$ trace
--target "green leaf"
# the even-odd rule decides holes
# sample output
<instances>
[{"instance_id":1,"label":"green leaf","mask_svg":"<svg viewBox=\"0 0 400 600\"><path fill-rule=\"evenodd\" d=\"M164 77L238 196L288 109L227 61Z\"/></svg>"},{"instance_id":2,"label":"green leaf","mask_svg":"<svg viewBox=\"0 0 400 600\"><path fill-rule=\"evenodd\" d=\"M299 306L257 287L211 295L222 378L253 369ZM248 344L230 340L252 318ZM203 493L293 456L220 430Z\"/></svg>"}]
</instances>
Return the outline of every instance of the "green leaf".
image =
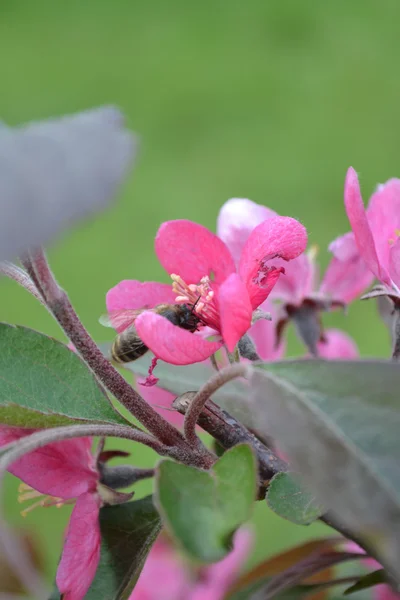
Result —
<instances>
[{"instance_id":1,"label":"green leaf","mask_svg":"<svg viewBox=\"0 0 400 600\"><path fill-rule=\"evenodd\" d=\"M202 562L214 562L223 558L231 548L232 537L237 528L249 518L256 494L256 469L255 458L250 447L246 445L238 445L225 453L215 464L210 473L168 460L161 461L158 470L156 492L156 503L169 530L190 556Z\"/></svg>"},{"instance_id":2,"label":"green leaf","mask_svg":"<svg viewBox=\"0 0 400 600\"><path fill-rule=\"evenodd\" d=\"M249 399L244 398L241 404L247 406L247 425L253 426L262 433L272 433L290 459L294 469L303 475L305 484L321 503L329 510L332 517L356 533L364 543L378 554L381 562L400 580L400 431L400 370L398 364L384 361L340 361L300 360L264 365L255 369L250 383L252 390Z\"/></svg>"},{"instance_id":3,"label":"green leaf","mask_svg":"<svg viewBox=\"0 0 400 600\"><path fill-rule=\"evenodd\" d=\"M45 428L80 422L121 424L126 422L112 407L107 397L83 361L63 344L56 340L27 328L0 323L0 424L33 428Z\"/></svg>"},{"instance_id":4,"label":"green leaf","mask_svg":"<svg viewBox=\"0 0 400 600\"><path fill-rule=\"evenodd\" d=\"M356 592L381 584L387 584L388 580L384 569L379 569L367 574L362 577L354 584L345 590L343 594L345 596L350 595Z\"/></svg>"},{"instance_id":5,"label":"green leaf","mask_svg":"<svg viewBox=\"0 0 400 600\"><path fill-rule=\"evenodd\" d=\"M102 541L99 567L94 580L84 600L124 600L128 599L136 583L150 549L161 529L161 520L153 504L152 496L140 500L120 505L102 508L100 512L100 524Z\"/></svg>"},{"instance_id":6,"label":"green leaf","mask_svg":"<svg viewBox=\"0 0 400 600\"><path fill-rule=\"evenodd\" d=\"M301 525L308 525L320 517L324 511L323 507L316 503L314 496L304 489L296 479L295 474L285 473L279 473L273 477L268 488L266 499L268 506L278 515L294 523Z\"/></svg>"},{"instance_id":7,"label":"green leaf","mask_svg":"<svg viewBox=\"0 0 400 600\"><path fill-rule=\"evenodd\" d=\"M85 600L128 600L138 579L149 551L161 529L161 520L153 504L152 497L149 496L140 500L115 506L103 507L100 512L101 544L101 552L99 564L95 577L89 590L85 596ZM59 600L60 595L56 588L48 600Z\"/></svg>"}]
</instances>

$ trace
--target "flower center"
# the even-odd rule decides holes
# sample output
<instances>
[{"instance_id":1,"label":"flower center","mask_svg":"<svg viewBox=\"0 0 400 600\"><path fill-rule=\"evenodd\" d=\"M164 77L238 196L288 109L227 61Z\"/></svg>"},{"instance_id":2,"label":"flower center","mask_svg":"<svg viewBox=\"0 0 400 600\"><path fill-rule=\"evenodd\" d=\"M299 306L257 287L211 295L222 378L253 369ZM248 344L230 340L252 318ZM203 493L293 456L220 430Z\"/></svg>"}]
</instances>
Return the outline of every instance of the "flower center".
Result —
<instances>
[{"instance_id":1,"label":"flower center","mask_svg":"<svg viewBox=\"0 0 400 600\"><path fill-rule=\"evenodd\" d=\"M64 500L60 498L53 497L49 495L44 495L25 483L20 483L18 490L19 493L18 498L18 502L20 503L37 498L41 498L35 502L28 507L21 511L21 516L25 517L29 512L38 507L46 507L55 506L59 508L65 504L68 504L74 502L74 500Z\"/></svg>"},{"instance_id":2,"label":"flower center","mask_svg":"<svg viewBox=\"0 0 400 600\"><path fill-rule=\"evenodd\" d=\"M201 279L199 284L187 284L178 274L170 274L173 281L172 288L176 296L176 303L185 303L192 306L194 312L201 320L204 324L218 331L220 328L219 316L215 301L215 294L212 288L210 277L205 276Z\"/></svg>"}]
</instances>

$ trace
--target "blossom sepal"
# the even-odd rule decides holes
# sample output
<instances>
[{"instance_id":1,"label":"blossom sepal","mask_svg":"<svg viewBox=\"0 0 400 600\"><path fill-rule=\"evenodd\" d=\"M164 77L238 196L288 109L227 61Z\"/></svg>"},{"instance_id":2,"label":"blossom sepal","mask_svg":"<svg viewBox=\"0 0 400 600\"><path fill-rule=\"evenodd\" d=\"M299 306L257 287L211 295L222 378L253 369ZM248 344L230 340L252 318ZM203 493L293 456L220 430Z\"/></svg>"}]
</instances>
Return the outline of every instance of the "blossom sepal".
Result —
<instances>
[{"instance_id":1,"label":"blossom sepal","mask_svg":"<svg viewBox=\"0 0 400 600\"><path fill-rule=\"evenodd\" d=\"M377 285L371 290L365 294L362 295L360 299L365 300L384 296L391 299L395 305L400 305L400 294L391 289L389 289L385 286L381 285Z\"/></svg>"},{"instance_id":2,"label":"blossom sepal","mask_svg":"<svg viewBox=\"0 0 400 600\"><path fill-rule=\"evenodd\" d=\"M127 493L118 491L102 483L97 485L97 491L102 501L102 506L112 506L125 503L130 501L134 497L134 492Z\"/></svg>"}]
</instances>

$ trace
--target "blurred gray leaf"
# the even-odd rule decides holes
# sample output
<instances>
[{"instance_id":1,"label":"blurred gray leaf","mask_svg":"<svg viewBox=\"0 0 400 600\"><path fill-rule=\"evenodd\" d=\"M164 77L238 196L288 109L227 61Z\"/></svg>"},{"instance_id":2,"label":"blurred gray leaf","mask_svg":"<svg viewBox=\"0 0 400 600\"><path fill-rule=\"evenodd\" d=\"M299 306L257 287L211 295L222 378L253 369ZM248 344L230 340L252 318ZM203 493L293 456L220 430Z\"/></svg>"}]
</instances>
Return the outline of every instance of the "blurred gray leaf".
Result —
<instances>
[{"instance_id":1,"label":"blurred gray leaf","mask_svg":"<svg viewBox=\"0 0 400 600\"><path fill-rule=\"evenodd\" d=\"M272 434L289 458L292 466L303 476L305 482L316 497L337 519L360 537L368 546L376 551L382 561L400 581L400 371L398 364L382 361L342 361L301 360L264 365L255 369L251 382L252 392L249 399L242 399L248 409L248 420L257 424L257 430Z\"/></svg>"},{"instance_id":2,"label":"blurred gray leaf","mask_svg":"<svg viewBox=\"0 0 400 600\"><path fill-rule=\"evenodd\" d=\"M28 248L47 243L74 222L102 209L109 203L132 164L136 148L136 142L132 134L123 127L123 115L114 107L103 107L68 116L39 122L34 122L15 128L0 124L0 260L13 258Z\"/></svg>"}]
</instances>

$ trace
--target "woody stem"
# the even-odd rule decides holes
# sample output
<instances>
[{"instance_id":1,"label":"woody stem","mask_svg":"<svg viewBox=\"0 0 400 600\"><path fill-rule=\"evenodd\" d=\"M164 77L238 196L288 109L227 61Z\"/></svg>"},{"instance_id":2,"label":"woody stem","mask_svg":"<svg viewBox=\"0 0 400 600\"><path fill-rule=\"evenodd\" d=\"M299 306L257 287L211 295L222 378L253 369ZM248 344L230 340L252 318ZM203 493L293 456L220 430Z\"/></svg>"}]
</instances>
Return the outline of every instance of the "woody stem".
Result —
<instances>
[{"instance_id":1,"label":"woody stem","mask_svg":"<svg viewBox=\"0 0 400 600\"><path fill-rule=\"evenodd\" d=\"M219 371L209 379L203 387L199 390L190 403L185 414L184 427L184 434L187 441L195 446L199 447L200 441L196 434L195 428L199 418L207 401L211 396L214 393L226 383L238 377L245 377L249 371L248 365L238 363Z\"/></svg>"},{"instance_id":2,"label":"woody stem","mask_svg":"<svg viewBox=\"0 0 400 600\"><path fill-rule=\"evenodd\" d=\"M203 461L195 454L179 431L159 415L127 382L106 358L89 335L71 304L66 293L58 284L48 264L44 251L41 249L24 259L24 264L34 275L34 280L37 284L49 309L86 363L103 384L131 414L135 417L159 440L164 444L170 447L180 448L184 455L185 463L192 458L192 463L204 467Z\"/></svg>"}]
</instances>

